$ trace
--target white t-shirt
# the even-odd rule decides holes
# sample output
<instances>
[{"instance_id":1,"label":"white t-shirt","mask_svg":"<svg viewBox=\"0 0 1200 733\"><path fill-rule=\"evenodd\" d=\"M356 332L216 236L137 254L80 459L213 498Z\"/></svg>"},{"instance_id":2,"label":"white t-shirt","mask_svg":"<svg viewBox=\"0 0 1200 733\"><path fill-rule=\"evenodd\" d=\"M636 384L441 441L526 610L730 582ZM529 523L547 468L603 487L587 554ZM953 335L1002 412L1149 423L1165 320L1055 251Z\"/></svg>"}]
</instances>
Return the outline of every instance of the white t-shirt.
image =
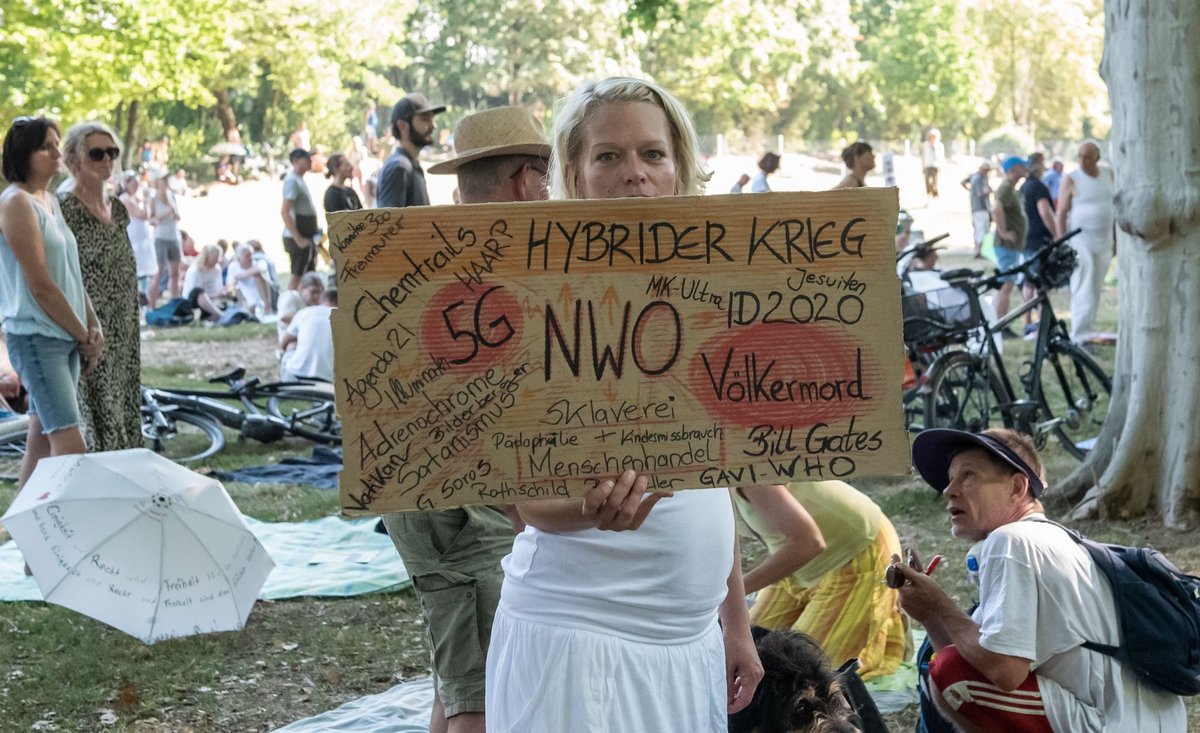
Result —
<instances>
[{"instance_id":1,"label":"white t-shirt","mask_svg":"<svg viewBox=\"0 0 1200 733\"><path fill-rule=\"evenodd\" d=\"M294 315L287 329L287 333L296 337L295 346L284 353L281 363L281 375L285 380L300 377L311 377L333 382L333 343L330 319L332 307L327 305L314 305L302 309Z\"/></svg>"},{"instance_id":2,"label":"white t-shirt","mask_svg":"<svg viewBox=\"0 0 1200 733\"><path fill-rule=\"evenodd\" d=\"M204 269L197 260L193 265L189 266L185 274L182 292L186 298L195 288L201 288L204 293L210 297L220 296L225 290L220 266L216 266L210 269Z\"/></svg>"},{"instance_id":3,"label":"white t-shirt","mask_svg":"<svg viewBox=\"0 0 1200 733\"><path fill-rule=\"evenodd\" d=\"M1110 586L1085 550L1055 525L1026 520L1009 524L994 531L973 551L979 561L980 605L972 616L981 626L980 644L989 651L1033 660L1049 722L1057 733L1123 731L1183 733L1186 729L1186 710L1180 697L1158 691L1139 682L1135 674L1110 657L1081 647L1084 640L1116 645L1120 639L1119 622Z\"/></svg>"},{"instance_id":4,"label":"white t-shirt","mask_svg":"<svg viewBox=\"0 0 1200 733\"><path fill-rule=\"evenodd\" d=\"M539 530L531 525L515 539L512 552L501 561L505 576L500 605L511 616L538 624L576 628L645 643L682 643L694 640L711 627L727 589L727 578L732 568L734 530L732 504L726 489L684 490L658 502L640 528L634 531L614 532L595 529L556 533ZM619 473L615 468L605 476Z\"/></svg>"},{"instance_id":5,"label":"white t-shirt","mask_svg":"<svg viewBox=\"0 0 1200 733\"><path fill-rule=\"evenodd\" d=\"M239 293L249 308L253 308L258 305L265 305L262 301L261 295L255 280L255 275L260 275L267 278L267 269L264 263L252 262L250 268L243 268L236 257L228 266L226 277L227 282L236 284Z\"/></svg>"}]
</instances>

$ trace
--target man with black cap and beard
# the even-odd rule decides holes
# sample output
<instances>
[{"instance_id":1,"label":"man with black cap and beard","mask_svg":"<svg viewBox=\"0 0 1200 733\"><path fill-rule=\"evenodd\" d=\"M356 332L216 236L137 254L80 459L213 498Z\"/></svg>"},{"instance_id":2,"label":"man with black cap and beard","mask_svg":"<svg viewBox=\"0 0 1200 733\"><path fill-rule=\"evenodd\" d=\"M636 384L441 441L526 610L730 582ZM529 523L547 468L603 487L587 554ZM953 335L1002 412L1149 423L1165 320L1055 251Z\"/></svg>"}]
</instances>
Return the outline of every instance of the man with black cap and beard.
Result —
<instances>
[{"instance_id":1,"label":"man with black cap and beard","mask_svg":"<svg viewBox=\"0 0 1200 733\"><path fill-rule=\"evenodd\" d=\"M433 116L446 110L445 106L432 106L424 96L418 93L410 93L395 104L391 116L391 131L398 144L397 150L391 155L380 170L376 205L381 208L391 208L430 205L423 169L419 162L420 151L433 142L436 125Z\"/></svg>"},{"instance_id":2,"label":"man with black cap and beard","mask_svg":"<svg viewBox=\"0 0 1200 733\"><path fill-rule=\"evenodd\" d=\"M1087 551L1062 528L1046 521L1040 499L1045 488L1045 472L1031 440L1007 428L973 433L935 428L917 434L912 445L913 465L944 500L953 536L976 543L967 554L967 573L978 582L979 604L971 614L964 613L928 573L912 553L908 565L895 556L887 574L896 574L901 607L925 627L935 652L929 667L930 694L944 715L962 730L991 730L1012 733L1065 733L1113 731L1184 732L1187 715L1180 697L1152 688L1131 668L1106 655L1083 646L1085 641L1115 646L1121 642L1120 623L1110 585Z\"/></svg>"}]
</instances>

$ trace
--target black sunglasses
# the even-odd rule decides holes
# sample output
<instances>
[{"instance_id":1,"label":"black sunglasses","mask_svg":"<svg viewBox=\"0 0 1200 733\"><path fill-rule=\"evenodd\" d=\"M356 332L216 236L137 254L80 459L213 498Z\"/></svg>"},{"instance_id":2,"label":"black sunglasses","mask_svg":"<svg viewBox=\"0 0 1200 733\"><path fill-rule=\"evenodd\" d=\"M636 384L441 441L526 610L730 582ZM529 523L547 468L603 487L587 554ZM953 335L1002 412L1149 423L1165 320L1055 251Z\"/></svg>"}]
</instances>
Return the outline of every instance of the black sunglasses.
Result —
<instances>
[{"instance_id":1,"label":"black sunglasses","mask_svg":"<svg viewBox=\"0 0 1200 733\"><path fill-rule=\"evenodd\" d=\"M113 146L105 148L95 148L89 149L87 153L89 158L95 162L101 162L106 156L111 160L116 160L120 154L119 148Z\"/></svg>"}]
</instances>

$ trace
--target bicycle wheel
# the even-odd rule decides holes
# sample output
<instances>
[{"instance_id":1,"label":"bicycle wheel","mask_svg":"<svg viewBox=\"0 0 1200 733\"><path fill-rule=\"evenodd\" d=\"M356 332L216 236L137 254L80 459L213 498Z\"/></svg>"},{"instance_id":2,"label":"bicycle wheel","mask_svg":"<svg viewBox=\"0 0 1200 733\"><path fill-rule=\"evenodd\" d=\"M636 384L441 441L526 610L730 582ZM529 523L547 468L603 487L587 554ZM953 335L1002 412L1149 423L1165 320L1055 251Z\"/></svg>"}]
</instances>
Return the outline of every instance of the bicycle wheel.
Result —
<instances>
[{"instance_id":1,"label":"bicycle wheel","mask_svg":"<svg viewBox=\"0 0 1200 733\"><path fill-rule=\"evenodd\" d=\"M225 444L225 439L219 423L205 415L175 408L156 411L143 412L142 419L143 446L179 463L190 463L209 457L222 450Z\"/></svg>"},{"instance_id":2,"label":"bicycle wheel","mask_svg":"<svg viewBox=\"0 0 1200 733\"><path fill-rule=\"evenodd\" d=\"M270 414L287 421L289 430L295 434L316 442L341 445L341 424L336 411L336 405L332 389L323 389L319 387L300 387L296 388L280 388L267 398L267 409Z\"/></svg>"},{"instance_id":3,"label":"bicycle wheel","mask_svg":"<svg viewBox=\"0 0 1200 733\"><path fill-rule=\"evenodd\" d=\"M29 420L27 416L19 415L0 421L0 481L18 481L20 466L26 451L26 442Z\"/></svg>"},{"instance_id":4,"label":"bicycle wheel","mask_svg":"<svg viewBox=\"0 0 1200 733\"><path fill-rule=\"evenodd\" d=\"M948 353L939 358L931 368L925 405L925 428L950 428L973 432L984 430L991 424L1007 424L998 411L998 407L1010 401L1000 380L982 359L970 353L958 351Z\"/></svg>"},{"instance_id":5,"label":"bicycle wheel","mask_svg":"<svg viewBox=\"0 0 1200 733\"><path fill-rule=\"evenodd\" d=\"M1052 430L1066 451L1078 459L1084 458L1091 449L1108 413L1111 394L1111 380L1093 358L1077 345L1064 341L1055 341L1050 343L1040 369L1041 403L1048 419L1058 421Z\"/></svg>"}]
</instances>

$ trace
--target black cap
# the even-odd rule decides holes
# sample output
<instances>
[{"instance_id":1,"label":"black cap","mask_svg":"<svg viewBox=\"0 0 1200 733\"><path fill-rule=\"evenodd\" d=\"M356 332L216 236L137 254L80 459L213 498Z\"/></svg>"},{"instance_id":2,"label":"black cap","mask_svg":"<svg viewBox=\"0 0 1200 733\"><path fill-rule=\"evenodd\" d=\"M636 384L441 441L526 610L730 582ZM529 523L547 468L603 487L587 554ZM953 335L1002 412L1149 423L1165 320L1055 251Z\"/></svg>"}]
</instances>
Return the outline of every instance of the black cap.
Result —
<instances>
[{"instance_id":1,"label":"black cap","mask_svg":"<svg viewBox=\"0 0 1200 733\"><path fill-rule=\"evenodd\" d=\"M949 467L954 456L969 448L982 448L1028 477L1031 495L1038 499L1046 489L1039 475L1014 451L1001 441L989 435L942 428L932 428L920 432L912 442L912 462L924 480L940 493L949 485Z\"/></svg>"},{"instance_id":2,"label":"black cap","mask_svg":"<svg viewBox=\"0 0 1200 733\"><path fill-rule=\"evenodd\" d=\"M392 124L401 119L411 122L415 114L431 113L436 114L445 111L446 106L431 106L424 95L417 93L410 93L395 104L392 110L391 119Z\"/></svg>"},{"instance_id":3,"label":"black cap","mask_svg":"<svg viewBox=\"0 0 1200 733\"><path fill-rule=\"evenodd\" d=\"M295 161L302 158L312 158L311 154L309 151L302 148L294 148L289 154L289 161Z\"/></svg>"}]
</instances>

